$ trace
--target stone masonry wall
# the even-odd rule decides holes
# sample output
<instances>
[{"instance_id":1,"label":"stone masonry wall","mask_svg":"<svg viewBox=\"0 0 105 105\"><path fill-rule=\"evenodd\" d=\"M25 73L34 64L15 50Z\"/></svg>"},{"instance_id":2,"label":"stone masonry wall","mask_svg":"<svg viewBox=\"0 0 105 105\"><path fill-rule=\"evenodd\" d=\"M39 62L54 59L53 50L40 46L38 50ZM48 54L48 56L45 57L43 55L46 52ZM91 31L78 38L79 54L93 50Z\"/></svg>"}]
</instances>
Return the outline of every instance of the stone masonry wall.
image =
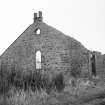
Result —
<instances>
[{"instance_id":1,"label":"stone masonry wall","mask_svg":"<svg viewBox=\"0 0 105 105\"><path fill-rule=\"evenodd\" d=\"M36 64L35 57L36 51L41 51L42 57L42 69L47 72L49 72L52 74L54 74L58 72L68 73L71 75L70 73L72 69L74 69L71 64L73 63L77 63L78 69L80 71L82 71L81 74L85 74L84 73L88 74L88 69L87 65L88 61L87 55L83 53L87 53L87 49L82 46L81 43L70 37L65 35L61 32L53 28L42 22L38 24L35 23L31 25L30 26L10 47L1 55L2 61L3 62L6 64L8 69L11 69L12 66L15 65L17 70L19 69L26 70L35 70L35 62ZM35 32L36 29L40 29L41 32L38 36ZM84 72L85 71L87 72Z\"/></svg>"}]
</instances>

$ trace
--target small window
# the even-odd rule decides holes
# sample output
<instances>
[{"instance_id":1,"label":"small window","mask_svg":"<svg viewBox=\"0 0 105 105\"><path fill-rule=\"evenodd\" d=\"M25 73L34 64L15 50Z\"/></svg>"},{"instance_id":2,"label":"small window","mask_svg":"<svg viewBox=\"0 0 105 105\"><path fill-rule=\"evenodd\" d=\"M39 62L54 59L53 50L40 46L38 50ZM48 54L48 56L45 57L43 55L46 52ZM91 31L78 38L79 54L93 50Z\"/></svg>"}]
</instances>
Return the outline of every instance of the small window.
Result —
<instances>
[{"instance_id":1,"label":"small window","mask_svg":"<svg viewBox=\"0 0 105 105\"><path fill-rule=\"evenodd\" d=\"M41 53L42 52L38 51L36 53L36 69L41 69Z\"/></svg>"},{"instance_id":2,"label":"small window","mask_svg":"<svg viewBox=\"0 0 105 105\"><path fill-rule=\"evenodd\" d=\"M39 28L38 28L35 30L35 34L39 35L41 32Z\"/></svg>"}]
</instances>

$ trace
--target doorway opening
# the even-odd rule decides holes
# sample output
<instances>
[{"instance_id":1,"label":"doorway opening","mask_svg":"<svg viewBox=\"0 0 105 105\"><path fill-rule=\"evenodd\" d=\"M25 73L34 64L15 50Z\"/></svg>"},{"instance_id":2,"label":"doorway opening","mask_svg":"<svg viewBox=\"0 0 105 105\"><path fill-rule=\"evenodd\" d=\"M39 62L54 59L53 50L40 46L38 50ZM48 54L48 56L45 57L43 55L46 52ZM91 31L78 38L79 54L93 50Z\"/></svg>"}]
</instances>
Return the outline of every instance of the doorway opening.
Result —
<instances>
[{"instance_id":1,"label":"doorway opening","mask_svg":"<svg viewBox=\"0 0 105 105\"><path fill-rule=\"evenodd\" d=\"M95 53L93 51L91 59L92 65L91 63L92 67L92 76L96 77L97 73L96 72L96 64Z\"/></svg>"}]
</instances>

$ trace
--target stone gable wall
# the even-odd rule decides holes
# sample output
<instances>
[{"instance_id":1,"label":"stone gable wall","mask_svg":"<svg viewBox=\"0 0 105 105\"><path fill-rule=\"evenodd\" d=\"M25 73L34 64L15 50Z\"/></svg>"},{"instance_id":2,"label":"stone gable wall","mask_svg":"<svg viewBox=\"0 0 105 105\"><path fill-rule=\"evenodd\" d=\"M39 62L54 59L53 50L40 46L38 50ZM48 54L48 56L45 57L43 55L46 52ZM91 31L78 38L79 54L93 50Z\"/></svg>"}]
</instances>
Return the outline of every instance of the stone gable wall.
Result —
<instances>
[{"instance_id":1,"label":"stone gable wall","mask_svg":"<svg viewBox=\"0 0 105 105\"><path fill-rule=\"evenodd\" d=\"M59 31L49 26L44 23L41 23L37 26L36 24L32 24L14 43L1 55L2 59L2 62L6 62L9 69L13 66L11 65L16 65L17 70L18 68L24 70L35 70L35 54L37 50L41 51L42 57L42 69L53 74L54 73L61 72L65 72L63 71L70 73L73 68L71 64L72 62L76 62L78 67L77 67L79 71L83 71L80 73L82 74L86 73L84 72L85 70L87 75L88 73L88 66L87 68L88 63L88 59L87 56L89 55L83 54L87 52L87 49L80 43L74 39L70 37L65 35ZM36 35L35 32L36 28L38 28L41 30L41 34L40 35ZM74 67L74 64L73 65Z\"/></svg>"}]
</instances>

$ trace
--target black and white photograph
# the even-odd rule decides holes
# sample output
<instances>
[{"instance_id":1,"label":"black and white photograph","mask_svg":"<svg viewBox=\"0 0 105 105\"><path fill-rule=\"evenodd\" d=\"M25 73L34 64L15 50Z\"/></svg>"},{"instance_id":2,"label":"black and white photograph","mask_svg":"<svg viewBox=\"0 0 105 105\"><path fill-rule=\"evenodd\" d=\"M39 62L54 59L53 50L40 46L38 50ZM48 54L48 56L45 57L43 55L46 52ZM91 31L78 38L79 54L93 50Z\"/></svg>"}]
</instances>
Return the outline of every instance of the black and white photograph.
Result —
<instances>
[{"instance_id":1,"label":"black and white photograph","mask_svg":"<svg viewBox=\"0 0 105 105\"><path fill-rule=\"evenodd\" d=\"M0 105L105 105L105 0L0 0Z\"/></svg>"}]
</instances>

